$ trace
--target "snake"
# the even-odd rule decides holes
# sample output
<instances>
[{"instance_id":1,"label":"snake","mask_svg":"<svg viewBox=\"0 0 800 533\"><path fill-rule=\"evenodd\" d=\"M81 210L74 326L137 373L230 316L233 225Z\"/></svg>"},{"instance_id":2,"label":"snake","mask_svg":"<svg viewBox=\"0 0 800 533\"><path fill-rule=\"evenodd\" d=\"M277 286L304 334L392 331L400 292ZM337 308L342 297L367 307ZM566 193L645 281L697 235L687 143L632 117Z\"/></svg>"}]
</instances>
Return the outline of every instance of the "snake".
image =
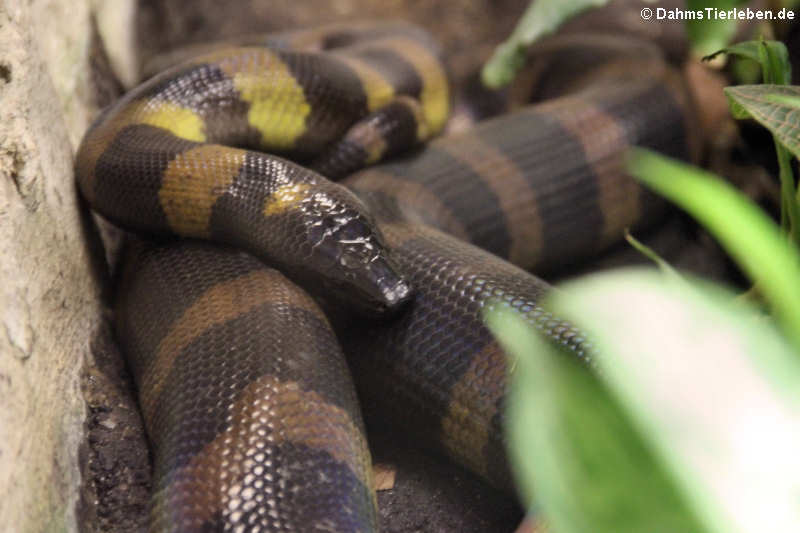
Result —
<instances>
[{"instance_id":1,"label":"snake","mask_svg":"<svg viewBox=\"0 0 800 533\"><path fill-rule=\"evenodd\" d=\"M677 157L692 157L691 103L680 80L654 46L613 37L551 38L531 54L534 102L457 134L442 136L453 98L438 46L426 32L404 22L342 24L247 38L197 50L129 92L100 115L86 133L76 156L77 185L93 210L131 233L115 288L114 330L131 369L154 460L154 486L148 512L150 531L375 532L379 525L363 416L389 424L515 497L503 436L508 361L481 318L488 308L507 307L568 353L586 359L592 348L581 332L539 305L550 286L536 275L589 256L617 241L624 229L653 223L665 207L624 172L623 154L632 145L646 146Z\"/></svg>"}]
</instances>

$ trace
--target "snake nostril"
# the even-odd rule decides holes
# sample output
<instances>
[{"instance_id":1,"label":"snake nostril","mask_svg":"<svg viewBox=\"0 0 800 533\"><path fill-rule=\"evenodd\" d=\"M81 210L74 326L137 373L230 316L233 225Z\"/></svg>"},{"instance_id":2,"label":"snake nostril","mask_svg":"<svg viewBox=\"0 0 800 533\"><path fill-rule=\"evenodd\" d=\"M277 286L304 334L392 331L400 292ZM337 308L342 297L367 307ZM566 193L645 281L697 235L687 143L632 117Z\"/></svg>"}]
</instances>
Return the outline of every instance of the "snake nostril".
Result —
<instances>
[{"instance_id":1,"label":"snake nostril","mask_svg":"<svg viewBox=\"0 0 800 533\"><path fill-rule=\"evenodd\" d=\"M409 300L412 295L412 290L408 283L404 280L400 278L392 287L387 287L384 291L384 297L387 302L390 302L390 310L398 307Z\"/></svg>"}]
</instances>

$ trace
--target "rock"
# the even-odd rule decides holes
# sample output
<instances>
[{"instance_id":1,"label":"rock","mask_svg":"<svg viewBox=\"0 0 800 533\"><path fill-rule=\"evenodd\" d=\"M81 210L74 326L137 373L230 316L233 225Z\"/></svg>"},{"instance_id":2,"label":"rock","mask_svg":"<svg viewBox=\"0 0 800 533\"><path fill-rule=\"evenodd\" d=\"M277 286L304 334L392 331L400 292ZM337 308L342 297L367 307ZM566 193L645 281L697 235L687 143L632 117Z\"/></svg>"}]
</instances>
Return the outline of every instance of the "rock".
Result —
<instances>
[{"instance_id":1,"label":"rock","mask_svg":"<svg viewBox=\"0 0 800 533\"><path fill-rule=\"evenodd\" d=\"M80 209L73 174L73 154L100 101L91 79L92 47L91 1L34 0L0 3L0 211L0 494L0 523L21 532L78 531L76 512L80 481L78 451L83 438L85 409L79 386L80 370L89 351L89 337L100 321L102 285L106 266L93 262L93 257L103 258L89 244L97 241L84 209Z\"/></svg>"}]
</instances>

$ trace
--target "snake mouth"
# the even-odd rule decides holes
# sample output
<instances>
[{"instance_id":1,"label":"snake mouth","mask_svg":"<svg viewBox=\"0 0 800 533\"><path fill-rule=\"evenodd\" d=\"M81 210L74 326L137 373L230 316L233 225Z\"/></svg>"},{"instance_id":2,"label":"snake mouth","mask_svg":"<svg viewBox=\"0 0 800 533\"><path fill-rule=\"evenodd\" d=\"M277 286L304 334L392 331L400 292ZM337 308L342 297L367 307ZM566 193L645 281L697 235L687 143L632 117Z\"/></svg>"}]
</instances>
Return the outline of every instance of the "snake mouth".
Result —
<instances>
[{"instance_id":1,"label":"snake mouth","mask_svg":"<svg viewBox=\"0 0 800 533\"><path fill-rule=\"evenodd\" d=\"M381 254L372 260L363 268L355 272L350 270L337 279L329 278L326 283L326 291L332 295L349 309L362 316L378 318L392 316L404 307L406 303L410 301L413 295L412 288L388 258Z\"/></svg>"},{"instance_id":2,"label":"snake mouth","mask_svg":"<svg viewBox=\"0 0 800 533\"><path fill-rule=\"evenodd\" d=\"M412 294L411 287L397 271L395 266L385 257L381 256L370 263L365 287L363 289L368 300L372 300L377 307L383 312L393 312L397 310L410 300Z\"/></svg>"}]
</instances>

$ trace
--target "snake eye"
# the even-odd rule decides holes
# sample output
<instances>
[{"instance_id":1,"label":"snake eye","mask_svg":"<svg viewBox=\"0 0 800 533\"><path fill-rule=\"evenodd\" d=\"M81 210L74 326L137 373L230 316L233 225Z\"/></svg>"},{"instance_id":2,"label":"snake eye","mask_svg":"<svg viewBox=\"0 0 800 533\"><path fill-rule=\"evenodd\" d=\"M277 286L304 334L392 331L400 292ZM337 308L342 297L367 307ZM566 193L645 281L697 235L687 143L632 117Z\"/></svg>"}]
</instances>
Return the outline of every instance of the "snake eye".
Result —
<instances>
[{"instance_id":1,"label":"snake eye","mask_svg":"<svg viewBox=\"0 0 800 533\"><path fill-rule=\"evenodd\" d=\"M352 218L345 223L339 230L339 241L345 243L351 241L361 240L368 237L373 233L361 219L357 218Z\"/></svg>"},{"instance_id":2,"label":"snake eye","mask_svg":"<svg viewBox=\"0 0 800 533\"><path fill-rule=\"evenodd\" d=\"M343 268L351 271L366 267L370 261L372 261L376 254L375 247L366 239L361 241L351 241L343 246L338 262Z\"/></svg>"}]
</instances>

